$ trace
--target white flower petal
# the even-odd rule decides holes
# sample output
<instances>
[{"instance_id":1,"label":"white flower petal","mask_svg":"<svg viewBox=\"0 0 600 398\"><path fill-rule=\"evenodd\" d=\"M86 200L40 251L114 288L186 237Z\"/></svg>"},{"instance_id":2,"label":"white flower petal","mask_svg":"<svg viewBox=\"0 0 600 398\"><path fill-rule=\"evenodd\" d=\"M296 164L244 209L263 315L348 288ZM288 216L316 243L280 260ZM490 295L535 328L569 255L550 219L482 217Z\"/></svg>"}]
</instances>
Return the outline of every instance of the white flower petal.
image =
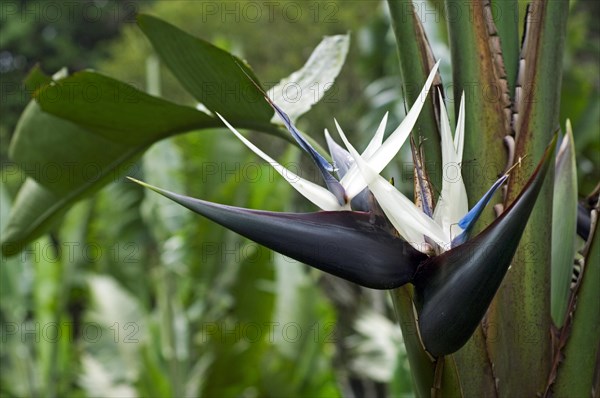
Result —
<instances>
[{"instance_id":1,"label":"white flower petal","mask_svg":"<svg viewBox=\"0 0 600 398\"><path fill-rule=\"evenodd\" d=\"M433 68L419 96L400 125L388 138L383 144L368 160L370 166L376 173L380 173L396 155L410 134L425 103L427 95L435 77L440 61L438 61ZM367 185L355 164L348 172L340 182L345 189L347 195L350 199L363 190Z\"/></svg>"},{"instance_id":2,"label":"white flower petal","mask_svg":"<svg viewBox=\"0 0 600 398\"><path fill-rule=\"evenodd\" d=\"M297 175L277 162L249 141L218 113L217 115L232 132L250 149L268 163L296 190L310 201L323 210L333 211L342 209L336 197L329 190L303 178Z\"/></svg>"},{"instance_id":3,"label":"white flower petal","mask_svg":"<svg viewBox=\"0 0 600 398\"><path fill-rule=\"evenodd\" d=\"M453 140L447 112L441 92L438 91L439 100L440 104L440 116L441 128L440 133L441 143L440 141L442 156L442 161L443 165L456 162L456 152Z\"/></svg>"},{"instance_id":4,"label":"white flower petal","mask_svg":"<svg viewBox=\"0 0 600 398\"><path fill-rule=\"evenodd\" d=\"M464 91L462 92L458 116L457 120L457 124L454 139L454 144L458 158L458 162L462 162L464 143L465 114L465 100Z\"/></svg>"},{"instance_id":5,"label":"white flower petal","mask_svg":"<svg viewBox=\"0 0 600 398\"><path fill-rule=\"evenodd\" d=\"M447 236L448 240L462 231L456 224L468 211L468 205L466 191L462 177L461 170L461 160L456 152L456 148L451 135L451 131L447 113L441 93L438 93L440 100L440 108L442 161L443 168L442 171L442 191L439 199L434 211L434 219ZM461 130L460 121L457 130Z\"/></svg>"},{"instance_id":6,"label":"white flower petal","mask_svg":"<svg viewBox=\"0 0 600 398\"><path fill-rule=\"evenodd\" d=\"M446 237L441 228L430 218L419 209L412 201L407 198L373 169L366 161L362 159L354 148L349 142L341 130L340 133L341 137L350 153L355 159L359 171L384 212L392 224L404 238L408 242L420 251L424 242L423 235L428 236L438 243L443 245L447 245Z\"/></svg>"},{"instance_id":7,"label":"white flower petal","mask_svg":"<svg viewBox=\"0 0 600 398\"><path fill-rule=\"evenodd\" d=\"M388 116L389 112L386 112L375 134L369 143L366 149L363 151L362 156L365 159L369 159L375 152L377 150L382 146L384 134L387 123Z\"/></svg>"}]
</instances>

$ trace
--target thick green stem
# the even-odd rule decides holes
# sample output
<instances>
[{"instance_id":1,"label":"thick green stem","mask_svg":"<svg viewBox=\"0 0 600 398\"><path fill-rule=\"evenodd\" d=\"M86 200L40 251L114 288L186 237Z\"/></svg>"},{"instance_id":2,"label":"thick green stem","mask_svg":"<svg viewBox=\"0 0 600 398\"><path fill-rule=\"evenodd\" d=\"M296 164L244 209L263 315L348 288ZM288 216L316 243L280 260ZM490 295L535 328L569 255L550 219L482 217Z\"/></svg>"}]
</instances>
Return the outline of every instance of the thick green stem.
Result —
<instances>
[{"instance_id":1,"label":"thick green stem","mask_svg":"<svg viewBox=\"0 0 600 398\"><path fill-rule=\"evenodd\" d=\"M435 365L426 352L423 347L418 334L418 327L413 306L413 286L408 284L391 291L391 295L395 310L402 333L410 365L413 382L417 396L425 398L430 397L432 388L434 384L434 379Z\"/></svg>"},{"instance_id":2,"label":"thick green stem","mask_svg":"<svg viewBox=\"0 0 600 398\"><path fill-rule=\"evenodd\" d=\"M487 338L497 377L511 383L499 383L500 396L536 396L544 391L551 363L550 266L552 215L553 173L549 173L510 269L488 314L488 319L495 335L494 340ZM521 55L522 60L519 81L521 88L517 88L515 108L519 116L514 126L516 133L516 160L522 159L527 155L525 161L511 173L507 203L513 200L520 191L558 126L559 105L562 70L562 61L568 11L568 0L555 1L534 1L529 11L527 32Z\"/></svg>"}]
</instances>

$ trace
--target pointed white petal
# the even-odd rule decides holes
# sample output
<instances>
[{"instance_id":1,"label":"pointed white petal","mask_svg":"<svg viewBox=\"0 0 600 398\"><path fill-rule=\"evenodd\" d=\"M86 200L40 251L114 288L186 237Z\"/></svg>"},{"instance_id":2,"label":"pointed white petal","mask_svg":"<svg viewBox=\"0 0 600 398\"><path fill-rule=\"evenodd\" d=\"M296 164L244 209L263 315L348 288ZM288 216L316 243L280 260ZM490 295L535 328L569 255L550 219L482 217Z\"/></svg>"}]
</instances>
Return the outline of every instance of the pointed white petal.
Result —
<instances>
[{"instance_id":1,"label":"pointed white petal","mask_svg":"<svg viewBox=\"0 0 600 398\"><path fill-rule=\"evenodd\" d=\"M440 109L442 160L442 191L439 199L434 211L434 219L442 228L449 240L462 231L456 224L468 212L468 207L466 191L462 177L460 160L456 152L455 146L451 134L450 126L447 113L441 93L438 93L440 100Z\"/></svg>"},{"instance_id":2,"label":"pointed white petal","mask_svg":"<svg viewBox=\"0 0 600 398\"><path fill-rule=\"evenodd\" d=\"M327 189L311 182L297 175L277 162L249 141L218 113L216 114L223 122L246 146L268 163L287 181L301 194L317 206L323 210L333 211L342 209L338 201L334 195Z\"/></svg>"},{"instance_id":3,"label":"pointed white petal","mask_svg":"<svg viewBox=\"0 0 600 398\"><path fill-rule=\"evenodd\" d=\"M368 160L370 166L376 173L380 173L395 156L398 152L408 137L414 126L422 108L425 103L427 95L435 77L440 61L438 61L433 68L419 96L400 125L388 138L383 144ZM357 194L365 188L366 184L357 167L353 166L340 182L345 189L349 199Z\"/></svg>"},{"instance_id":4,"label":"pointed white petal","mask_svg":"<svg viewBox=\"0 0 600 398\"><path fill-rule=\"evenodd\" d=\"M464 139L465 117L465 100L464 91L462 92L458 116L457 120L457 124L455 132L454 140L454 144L459 162L462 162L463 151L464 145Z\"/></svg>"},{"instance_id":5,"label":"pointed white petal","mask_svg":"<svg viewBox=\"0 0 600 398\"><path fill-rule=\"evenodd\" d=\"M363 152L361 156L365 159L369 159L375 151L381 147L385 130L387 124L387 120L389 112L386 112L376 132L370 141L367 147ZM326 139L328 143L333 143L337 144L331 137L327 129L325 129L325 133ZM337 120L334 118L335 125L338 131L343 131Z\"/></svg>"},{"instance_id":6,"label":"pointed white petal","mask_svg":"<svg viewBox=\"0 0 600 398\"><path fill-rule=\"evenodd\" d=\"M354 157L359 171L384 212L392 224L404 238L408 242L414 247L421 251L424 242L423 235L427 235L435 241L444 245L449 244L441 228L430 218L421 211L416 205L376 172L357 152L340 130L340 135L350 153Z\"/></svg>"},{"instance_id":7,"label":"pointed white petal","mask_svg":"<svg viewBox=\"0 0 600 398\"><path fill-rule=\"evenodd\" d=\"M364 159L368 159L374 154L376 150L380 148L383 142L383 139L388 117L389 112L386 112L375 134L369 143L367 147L363 152L362 155Z\"/></svg>"},{"instance_id":8,"label":"pointed white petal","mask_svg":"<svg viewBox=\"0 0 600 398\"><path fill-rule=\"evenodd\" d=\"M452 136L451 129L447 112L444 102L444 100L440 92L438 91L439 100L440 106L440 125L441 123L440 136L441 140L440 141L442 156L442 163L444 166L449 163L456 163L456 152Z\"/></svg>"}]
</instances>

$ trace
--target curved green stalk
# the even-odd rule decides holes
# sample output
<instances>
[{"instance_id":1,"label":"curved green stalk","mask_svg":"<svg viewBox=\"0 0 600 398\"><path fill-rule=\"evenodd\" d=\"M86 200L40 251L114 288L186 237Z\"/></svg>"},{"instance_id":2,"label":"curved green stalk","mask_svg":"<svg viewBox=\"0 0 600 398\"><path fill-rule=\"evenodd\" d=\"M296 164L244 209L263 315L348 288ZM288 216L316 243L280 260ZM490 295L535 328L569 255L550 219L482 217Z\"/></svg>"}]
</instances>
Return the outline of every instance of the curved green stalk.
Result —
<instances>
[{"instance_id":1,"label":"curved green stalk","mask_svg":"<svg viewBox=\"0 0 600 398\"><path fill-rule=\"evenodd\" d=\"M408 284L390 291L398 321L402 332L404 342L409 360L411 373L415 390L418 397L426 398L431 396L431 389L434 384L434 378L435 366L433 361L423 348L418 332L418 328L413 305L414 288Z\"/></svg>"}]
</instances>

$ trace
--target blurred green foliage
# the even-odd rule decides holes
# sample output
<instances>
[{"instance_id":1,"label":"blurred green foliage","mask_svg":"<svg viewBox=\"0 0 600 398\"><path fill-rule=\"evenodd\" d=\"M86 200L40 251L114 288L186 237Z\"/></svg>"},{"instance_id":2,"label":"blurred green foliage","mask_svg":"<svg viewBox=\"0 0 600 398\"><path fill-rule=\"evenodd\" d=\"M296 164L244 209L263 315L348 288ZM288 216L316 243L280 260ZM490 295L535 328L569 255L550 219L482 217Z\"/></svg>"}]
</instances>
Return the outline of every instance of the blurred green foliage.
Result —
<instances>
[{"instance_id":1,"label":"blurred green foliage","mask_svg":"<svg viewBox=\"0 0 600 398\"><path fill-rule=\"evenodd\" d=\"M583 196L589 194L600 180L600 75L598 71L600 63L600 26L592 21L600 12L600 3L593 1L582 0L572 3L568 27L567 44L565 50L564 69L562 89L560 120L571 119L575 136L574 140L577 153L579 194Z\"/></svg>"},{"instance_id":2,"label":"blurred green foliage","mask_svg":"<svg viewBox=\"0 0 600 398\"><path fill-rule=\"evenodd\" d=\"M8 0L1 3L0 50L0 75L2 82L0 108L0 139L2 143L0 151L3 160L6 160L8 143L19 116L29 99L29 95L21 84L31 68L37 63L42 63L45 70L55 72L64 67L74 70L95 67L99 61L109 56L107 43L118 38L123 24L134 22L138 0L100 2L92 0L81 0L66 2L46 2L42 0Z\"/></svg>"}]
</instances>

